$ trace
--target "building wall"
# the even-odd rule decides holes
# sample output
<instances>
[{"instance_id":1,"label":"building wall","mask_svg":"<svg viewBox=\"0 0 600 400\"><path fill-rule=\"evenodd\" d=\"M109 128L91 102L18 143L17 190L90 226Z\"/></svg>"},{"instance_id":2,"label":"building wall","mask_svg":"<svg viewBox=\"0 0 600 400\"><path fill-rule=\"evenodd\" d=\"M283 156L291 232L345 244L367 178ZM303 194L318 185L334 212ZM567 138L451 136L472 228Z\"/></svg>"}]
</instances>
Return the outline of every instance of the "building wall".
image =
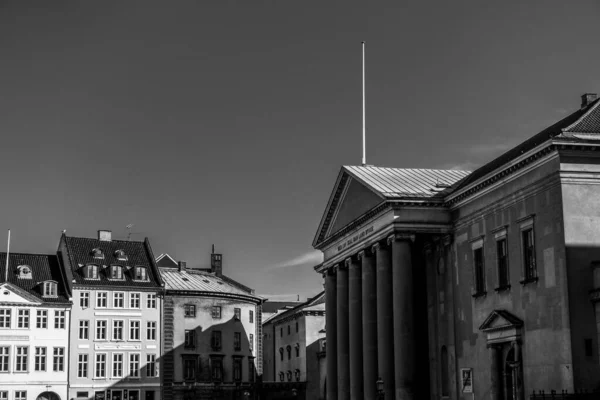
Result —
<instances>
[{"instance_id":1,"label":"building wall","mask_svg":"<svg viewBox=\"0 0 600 400\"><path fill-rule=\"evenodd\" d=\"M318 399L320 396L320 385L321 381L318 355L321 351L319 339L324 338L326 333L323 331L325 327L325 315L307 315L303 318L305 321L305 345L301 350L301 357L304 353L305 360L304 371L301 370L302 376L301 380L305 379L307 383L306 392L307 399Z\"/></svg>"},{"instance_id":2,"label":"building wall","mask_svg":"<svg viewBox=\"0 0 600 400\"><path fill-rule=\"evenodd\" d=\"M278 357L277 351L275 347L275 334L274 324L269 322L263 326L263 372L262 381L276 381L276 373L275 369L276 365L276 357Z\"/></svg>"},{"instance_id":3,"label":"building wall","mask_svg":"<svg viewBox=\"0 0 600 400\"><path fill-rule=\"evenodd\" d=\"M275 373L276 381L281 382L280 373L284 372L284 382L297 382L295 371L300 369L300 381L306 381L306 333L307 331L306 320L300 313L292 316L292 318L288 318L274 323L275 331ZM288 357L287 346L291 347L291 357ZM296 357L296 346L299 346L300 355ZM288 371L292 371L291 379L288 379ZM281 349L283 349L283 361L281 358Z\"/></svg>"}]
</instances>

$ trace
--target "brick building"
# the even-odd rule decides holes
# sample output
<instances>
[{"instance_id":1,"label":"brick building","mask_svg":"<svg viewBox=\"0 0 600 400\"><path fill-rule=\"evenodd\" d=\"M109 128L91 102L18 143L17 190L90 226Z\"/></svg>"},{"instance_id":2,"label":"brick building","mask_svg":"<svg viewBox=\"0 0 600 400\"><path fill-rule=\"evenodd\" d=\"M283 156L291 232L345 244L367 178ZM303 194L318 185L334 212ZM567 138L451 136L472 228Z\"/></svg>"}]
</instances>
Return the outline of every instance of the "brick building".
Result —
<instances>
[{"instance_id":1,"label":"brick building","mask_svg":"<svg viewBox=\"0 0 600 400\"><path fill-rule=\"evenodd\" d=\"M327 399L375 399L379 380L387 399L484 399L523 400L534 390L590 390L600 386L599 342L600 327L600 209L600 102L594 94L585 94L580 108L474 172L349 166L342 167L312 245L324 253L324 262L315 269L324 275L326 285L327 329Z\"/></svg>"}]
</instances>

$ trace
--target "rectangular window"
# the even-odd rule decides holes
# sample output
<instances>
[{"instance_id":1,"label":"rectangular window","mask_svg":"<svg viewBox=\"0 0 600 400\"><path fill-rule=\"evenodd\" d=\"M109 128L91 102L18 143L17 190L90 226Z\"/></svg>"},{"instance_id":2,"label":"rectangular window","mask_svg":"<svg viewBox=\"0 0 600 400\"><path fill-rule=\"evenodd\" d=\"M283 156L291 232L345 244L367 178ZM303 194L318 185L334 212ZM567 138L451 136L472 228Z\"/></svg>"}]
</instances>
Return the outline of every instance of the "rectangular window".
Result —
<instances>
[{"instance_id":1,"label":"rectangular window","mask_svg":"<svg viewBox=\"0 0 600 400\"><path fill-rule=\"evenodd\" d=\"M234 317L236 320L240 320L241 313L241 309L239 308L234 308Z\"/></svg>"},{"instance_id":2,"label":"rectangular window","mask_svg":"<svg viewBox=\"0 0 600 400\"><path fill-rule=\"evenodd\" d=\"M80 320L79 323L79 339L85 340L89 339L89 321L87 320Z\"/></svg>"},{"instance_id":3,"label":"rectangular window","mask_svg":"<svg viewBox=\"0 0 600 400\"><path fill-rule=\"evenodd\" d=\"M504 289L510 287L509 273L508 265L507 244L507 240L505 236L504 238L497 240L496 244L497 250L498 280L498 289Z\"/></svg>"},{"instance_id":4,"label":"rectangular window","mask_svg":"<svg viewBox=\"0 0 600 400\"><path fill-rule=\"evenodd\" d=\"M216 358L211 358L211 364L212 380L215 381L222 381L223 377L223 367L222 360L223 359L219 358L214 357Z\"/></svg>"},{"instance_id":5,"label":"rectangular window","mask_svg":"<svg viewBox=\"0 0 600 400\"><path fill-rule=\"evenodd\" d=\"M141 298L141 294L139 293L131 293L130 296L130 308L137 309L141 308L140 307Z\"/></svg>"},{"instance_id":6,"label":"rectangular window","mask_svg":"<svg viewBox=\"0 0 600 400\"><path fill-rule=\"evenodd\" d=\"M129 356L129 378L139 378L140 376L139 372L140 364L140 354L138 353L130 353Z\"/></svg>"},{"instance_id":7,"label":"rectangular window","mask_svg":"<svg viewBox=\"0 0 600 400\"><path fill-rule=\"evenodd\" d=\"M17 328L26 329L30 328L29 327L29 323L30 311L29 309L18 309L18 313Z\"/></svg>"},{"instance_id":8,"label":"rectangular window","mask_svg":"<svg viewBox=\"0 0 600 400\"><path fill-rule=\"evenodd\" d=\"M249 381L252 383L256 382L255 381L255 374L256 376L254 360L255 359L251 358L248 361Z\"/></svg>"},{"instance_id":9,"label":"rectangular window","mask_svg":"<svg viewBox=\"0 0 600 400\"><path fill-rule=\"evenodd\" d=\"M299 331L299 323L296 321L295 325L296 333L300 332Z\"/></svg>"},{"instance_id":10,"label":"rectangular window","mask_svg":"<svg viewBox=\"0 0 600 400\"><path fill-rule=\"evenodd\" d=\"M95 378L105 378L106 376L106 354L104 353L96 353L95 358Z\"/></svg>"},{"instance_id":11,"label":"rectangular window","mask_svg":"<svg viewBox=\"0 0 600 400\"><path fill-rule=\"evenodd\" d=\"M79 398L85 398L89 397L89 392L85 392L81 391L82 392L77 391L79 392L76 392L76 397Z\"/></svg>"},{"instance_id":12,"label":"rectangular window","mask_svg":"<svg viewBox=\"0 0 600 400\"><path fill-rule=\"evenodd\" d=\"M20 391L15 391L15 400L26 400L27 396L27 392L22 390L18 390Z\"/></svg>"},{"instance_id":13,"label":"rectangular window","mask_svg":"<svg viewBox=\"0 0 600 400\"><path fill-rule=\"evenodd\" d=\"M96 320L96 335L95 339L98 340L105 340L107 339L106 335L107 325L107 321L105 320Z\"/></svg>"},{"instance_id":14,"label":"rectangular window","mask_svg":"<svg viewBox=\"0 0 600 400\"><path fill-rule=\"evenodd\" d=\"M90 294L90 292L80 292L80 299L79 303L81 308L89 308Z\"/></svg>"},{"instance_id":15,"label":"rectangular window","mask_svg":"<svg viewBox=\"0 0 600 400\"><path fill-rule=\"evenodd\" d=\"M8 372L9 370L9 352L10 348L6 346L2 346L4 347L0 347L0 372Z\"/></svg>"},{"instance_id":16,"label":"rectangular window","mask_svg":"<svg viewBox=\"0 0 600 400\"><path fill-rule=\"evenodd\" d=\"M252 353L254 346L253 347L254 342L254 338L253 334L249 334L249 349Z\"/></svg>"},{"instance_id":17,"label":"rectangular window","mask_svg":"<svg viewBox=\"0 0 600 400\"><path fill-rule=\"evenodd\" d=\"M11 326L11 309L0 309L0 328L10 328Z\"/></svg>"},{"instance_id":18,"label":"rectangular window","mask_svg":"<svg viewBox=\"0 0 600 400\"><path fill-rule=\"evenodd\" d=\"M185 330L184 335L184 348L195 348L195 331L193 330Z\"/></svg>"},{"instance_id":19,"label":"rectangular window","mask_svg":"<svg viewBox=\"0 0 600 400\"><path fill-rule=\"evenodd\" d=\"M157 294L148 294L147 297L147 308L150 309L155 309L157 308L156 295Z\"/></svg>"},{"instance_id":20,"label":"rectangular window","mask_svg":"<svg viewBox=\"0 0 600 400\"><path fill-rule=\"evenodd\" d=\"M53 371L64 371L64 366L65 348L63 347L54 347L53 352Z\"/></svg>"},{"instance_id":21,"label":"rectangular window","mask_svg":"<svg viewBox=\"0 0 600 400\"><path fill-rule=\"evenodd\" d=\"M46 347L35 347L34 370L37 371L46 371Z\"/></svg>"},{"instance_id":22,"label":"rectangular window","mask_svg":"<svg viewBox=\"0 0 600 400\"><path fill-rule=\"evenodd\" d=\"M147 335L146 339L149 340L156 340L156 322L154 321L148 321L147 324Z\"/></svg>"},{"instance_id":23,"label":"rectangular window","mask_svg":"<svg viewBox=\"0 0 600 400\"><path fill-rule=\"evenodd\" d=\"M212 331L211 342L211 346L213 350L220 350L221 348L221 331Z\"/></svg>"},{"instance_id":24,"label":"rectangular window","mask_svg":"<svg viewBox=\"0 0 600 400\"><path fill-rule=\"evenodd\" d=\"M475 291L474 296L485 294L485 281L483 247L480 247L473 249L473 260Z\"/></svg>"},{"instance_id":25,"label":"rectangular window","mask_svg":"<svg viewBox=\"0 0 600 400\"><path fill-rule=\"evenodd\" d=\"M0 400L8 400L8 391L0 391Z\"/></svg>"},{"instance_id":26,"label":"rectangular window","mask_svg":"<svg viewBox=\"0 0 600 400\"><path fill-rule=\"evenodd\" d=\"M289 324L287 327L287 334L290 335L291 333L291 327Z\"/></svg>"},{"instance_id":27,"label":"rectangular window","mask_svg":"<svg viewBox=\"0 0 600 400\"><path fill-rule=\"evenodd\" d=\"M212 318L216 319L220 319L221 317L221 307L219 306L213 306L212 309Z\"/></svg>"},{"instance_id":28,"label":"rectangular window","mask_svg":"<svg viewBox=\"0 0 600 400\"><path fill-rule=\"evenodd\" d=\"M140 340L140 321L138 320L130 320L130 329L129 340L136 340L134 341Z\"/></svg>"},{"instance_id":29,"label":"rectangular window","mask_svg":"<svg viewBox=\"0 0 600 400\"><path fill-rule=\"evenodd\" d=\"M15 371L18 372L27 372L28 368L28 347L16 347L16 366Z\"/></svg>"},{"instance_id":30,"label":"rectangular window","mask_svg":"<svg viewBox=\"0 0 600 400\"><path fill-rule=\"evenodd\" d=\"M187 380L195 380L196 374L196 360L194 359L185 358L183 361L184 379Z\"/></svg>"},{"instance_id":31,"label":"rectangular window","mask_svg":"<svg viewBox=\"0 0 600 400\"><path fill-rule=\"evenodd\" d=\"M107 292L97 292L96 297L96 308L107 308L107 304L108 294Z\"/></svg>"},{"instance_id":32,"label":"rectangular window","mask_svg":"<svg viewBox=\"0 0 600 400\"><path fill-rule=\"evenodd\" d=\"M536 261L535 258L535 250L534 235L533 226L521 231L522 241L523 259L525 282L537 279Z\"/></svg>"},{"instance_id":33,"label":"rectangular window","mask_svg":"<svg viewBox=\"0 0 600 400\"><path fill-rule=\"evenodd\" d=\"M124 308L124 298L125 294L122 292L116 292L114 293L113 302L113 308Z\"/></svg>"},{"instance_id":34,"label":"rectangular window","mask_svg":"<svg viewBox=\"0 0 600 400\"><path fill-rule=\"evenodd\" d=\"M62 310L55 310L54 327L56 329L65 329L65 321L66 311Z\"/></svg>"},{"instance_id":35,"label":"rectangular window","mask_svg":"<svg viewBox=\"0 0 600 400\"><path fill-rule=\"evenodd\" d=\"M113 332L112 339L115 340L124 340L123 334L124 326L124 321L122 320L113 320Z\"/></svg>"},{"instance_id":36,"label":"rectangular window","mask_svg":"<svg viewBox=\"0 0 600 400\"><path fill-rule=\"evenodd\" d=\"M78 357L78 375L76 375L80 378L87 378L88 376L88 354L79 354Z\"/></svg>"},{"instance_id":37,"label":"rectangular window","mask_svg":"<svg viewBox=\"0 0 600 400\"><path fill-rule=\"evenodd\" d=\"M46 310L37 310L36 317L36 326L37 328L46 329L47 327L48 311Z\"/></svg>"},{"instance_id":38,"label":"rectangular window","mask_svg":"<svg viewBox=\"0 0 600 400\"><path fill-rule=\"evenodd\" d=\"M234 350L236 351L240 351L241 349L241 333L239 332L234 332Z\"/></svg>"},{"instance_id":39,"label":"rectangular window","mask_svg":"<svg viewBox=\"0 0 600 400\"><path fill-rule=\"evenodd\" d=\"M249 310L249 323L253 323L254 321L254 312L253 310Z\"/></svg>"},{"instance_id":40,"label":"rectangular window","mask_svg":"<svg viewBox=\"0 0 600 400\"><path fill-rule=\"evenodd\" d=\"M145 281L148 280L148 276L147 273L146 268L142 267L135 267L135 280L141 281Z\"/></svg>"},{"instance_id":41,"label":"rectangular window","mask_svg":"<svg viewBox=\"0 0 600 400\"><path fill-rule=\"evenodd\" d=\"M156 355L154 354L147 354L146 372L146 376L149 377L155 377L157 376L156 365Z\"/></svg>"},{"instance_id":42,"label":"rectangular window","mask_svg":"<svg viewBox=\"0 0 600 400\"><path fill-rule=\"evenodd\" d=\"M242 377L242 359L236 356L233 360L233 377L234 381L241 381Z\"/></svg>"},{"instance_id":43,"label":"rectangular window","mask_svg":"<svg viewBox=\"0 0 600 400\"><path fill-rule=\"evenodd\" d=\"M121 378L123 375L123 353L113 353L112 362L112 378Z\"/></svg>"},{"instance_id":44,"label":"rectangular window","mask_svg":"<svg viewBox=\"0 0 600 400\"><path fill-rule=\"evenodd\" d=\"M188 318L197 316L196 315L196 309L195 305L188 304L184 305L184 317Z\"/></svg>"}]
</instances>

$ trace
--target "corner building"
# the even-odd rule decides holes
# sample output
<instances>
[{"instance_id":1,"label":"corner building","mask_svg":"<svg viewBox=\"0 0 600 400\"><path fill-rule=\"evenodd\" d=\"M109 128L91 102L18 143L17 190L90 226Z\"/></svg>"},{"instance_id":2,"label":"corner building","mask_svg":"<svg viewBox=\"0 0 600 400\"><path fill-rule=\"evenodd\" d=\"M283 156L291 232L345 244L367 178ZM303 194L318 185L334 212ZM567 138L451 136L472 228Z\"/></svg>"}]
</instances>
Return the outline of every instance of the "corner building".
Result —
<instances>
[{"instance_id":1,"label":"corner building","mask_svg":"<svg viewBox=\"0 0 600 400\"><path fill-rule=\"evenodd\" d=\"M162 284L149 242L113 240L110 231L98 231L98 238L81 238L61 235L58 253L64 265L71 288L73 307L69 336L71 344L69 378L69 399L122 400L159 400L161 396L159 369L162 334Z\"/></svg>"},{"instance_id":2,"label":"corner building","mask_svg":"<svg viewBox=\"0 0 600 400\"><path fill-rule=\"evenodd\" d=\"M597 205L600 192L600 101L595 94L584 94L579 109L475 171L384 168L369 166L345 166L341 169L312 245L324 253L324 264L314 267L325 279L327 352L327 399L376 399L378 380L386 399L465 399L524 400L534 391L591 390L600 387L600 209Z\"/></svg>"}]
</instances>

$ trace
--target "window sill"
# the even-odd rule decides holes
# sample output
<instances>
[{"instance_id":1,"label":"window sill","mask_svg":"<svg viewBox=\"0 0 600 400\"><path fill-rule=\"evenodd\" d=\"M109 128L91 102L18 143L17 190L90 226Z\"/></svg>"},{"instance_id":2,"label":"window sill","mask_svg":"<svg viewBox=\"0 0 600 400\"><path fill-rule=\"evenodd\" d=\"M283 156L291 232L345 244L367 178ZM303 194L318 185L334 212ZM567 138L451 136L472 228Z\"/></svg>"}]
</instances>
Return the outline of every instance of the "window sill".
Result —
<instances>
[{"instance_id":1,"label":"window sill","mask_svg":"<svg viewBox=\"0 0 600 400\"><path fill-rule=\"evenodd\" d=\"M527 283L532 283L537 282L539 278L537 276L535 277L526 278L520 281L521 284L524 285L529 284Z\"/></svg>"},{"instance_id":2,"label":"window sill","mask_svg":"<svg viewBox=\"0 0 600 400\"><path fill-rule=\"evenodd\" d=\"M511 285L509 284L507 285L500 286L494 289L496 292L509 291L511 289Z\"/></svg>"},{"instance_id":3,"label":"window sill","mask_svg":"<svg viewBox=\"0 0 600 400\"><path fill-rule=\"evenodd\" d=\"M481 291L483 292L477 292L473 294L472 295L473 299L474 298L486 297L487 293L486 291Z\"/></svg>"}]
</instances>

